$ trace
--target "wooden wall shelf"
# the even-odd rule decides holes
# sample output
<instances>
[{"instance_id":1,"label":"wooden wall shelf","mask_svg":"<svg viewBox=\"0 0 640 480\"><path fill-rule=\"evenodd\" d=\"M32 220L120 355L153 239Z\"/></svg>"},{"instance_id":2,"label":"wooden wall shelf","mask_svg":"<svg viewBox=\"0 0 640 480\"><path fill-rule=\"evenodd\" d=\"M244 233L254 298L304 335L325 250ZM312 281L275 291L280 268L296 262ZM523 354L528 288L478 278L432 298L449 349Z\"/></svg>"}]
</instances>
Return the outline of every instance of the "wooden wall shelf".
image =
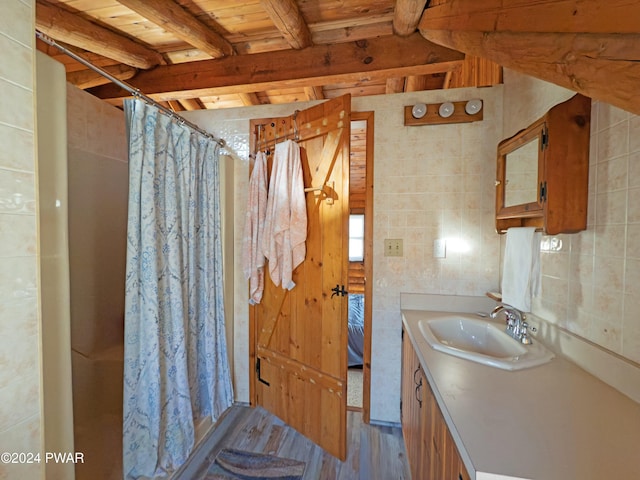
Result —
<instances>
[{"instance_id":1,"label":"wooden wall shelf","mask_svg":"<svg viewBox=\"0 0 640 480\"><path fill-rule=\"evenodd\" d=\"M455 108L454 113L449 117L445 118L440 116L438 112L441 105L445 102L434 104L427 104L427 113L421 118L415 118L412 114L413 105L404 106L404 126L411 126L444 124L465 123L483 120L483 109L476 113L471 115L466 113L465 108L467 101L460 101L458 102L452 102Z\"/></svg>"}]
</instances>

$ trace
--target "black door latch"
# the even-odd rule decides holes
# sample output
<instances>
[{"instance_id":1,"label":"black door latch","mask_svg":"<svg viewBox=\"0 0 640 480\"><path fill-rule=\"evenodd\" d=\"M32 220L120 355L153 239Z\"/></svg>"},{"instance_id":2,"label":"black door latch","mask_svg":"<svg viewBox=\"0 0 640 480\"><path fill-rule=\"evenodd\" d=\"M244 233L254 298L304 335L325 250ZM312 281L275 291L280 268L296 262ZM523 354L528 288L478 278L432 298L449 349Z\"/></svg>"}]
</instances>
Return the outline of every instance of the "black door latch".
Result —
<instances>
[{"instance_id":1,"label":"black door latch","mask_svg":"<svg viewBox=\"0 0 640 480\"><path fill-rule=\"evenodd\" d=\"M256 360L256 369L257 377L258 381L262 383L267 386L271 386L269 385L271 384L262 378L261 377L260 360L259 356Z\"/></svg>"},{"instance_id":2,"label":"black door latch","mask_svg":"<svg viewBox=\"0 0 640 480\"><path fill-rule=\"evenodd\" d=\"M331 296L331 298L337 295L341 296L345 296L348 295L348 291L346 291L344 285L337 285L332 289L330 290L334 293Z\"/></svg>"}]
</instances>

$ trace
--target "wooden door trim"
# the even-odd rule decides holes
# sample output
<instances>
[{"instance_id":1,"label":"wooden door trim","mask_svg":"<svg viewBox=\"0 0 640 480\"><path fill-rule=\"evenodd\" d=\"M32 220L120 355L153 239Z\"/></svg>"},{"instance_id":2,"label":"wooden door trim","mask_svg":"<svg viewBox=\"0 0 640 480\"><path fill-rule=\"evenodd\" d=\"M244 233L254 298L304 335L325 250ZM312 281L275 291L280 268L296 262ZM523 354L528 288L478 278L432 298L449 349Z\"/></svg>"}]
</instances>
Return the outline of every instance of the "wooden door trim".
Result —
<instances>
[{"instance_id":1,"label":"wooden door trim","mask_svg":"<svg viewBox=\"0 0 640 480\"><path fill-rule=\"evenodd\" d=\"M351 111L351 121L363 120L367 122L366 137L366 156L365 179L366 192L365 197L365 231L364 254L365 295L364 316L363 373L363 423L370 423L371 363L372 315L373 267L373 193L374 133L374 111L357 112Z\"/></svg>"},{"instance_id":2,"label":"wooden door trim","mask_svg":"<svg viewBox=\"0 0 640 480\"><path fill-rule=\"evenodd\" d=\"M341 379L332 376L287 357L276 351L259 346L257 353L258 357L278 367L286 370L296 376L301 377L305 375L310 376L314 383L328 388L330 392L342 397L342 391L343 383Z\"/></svg>"}]
</instances>

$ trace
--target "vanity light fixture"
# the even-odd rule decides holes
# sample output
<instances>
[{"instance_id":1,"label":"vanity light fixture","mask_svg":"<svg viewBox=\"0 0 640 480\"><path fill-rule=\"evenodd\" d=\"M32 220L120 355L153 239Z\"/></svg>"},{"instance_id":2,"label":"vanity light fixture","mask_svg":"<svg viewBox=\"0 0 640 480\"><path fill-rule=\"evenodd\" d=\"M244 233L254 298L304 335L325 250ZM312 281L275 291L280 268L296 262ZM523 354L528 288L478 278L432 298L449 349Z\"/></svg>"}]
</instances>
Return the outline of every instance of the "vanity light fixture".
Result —
<instances>
[{"instance_id":1,"label":"vanity light fixture","mask_svg":"<svg viewBox=\"0 0 640 480\"><path fill-rule=\"evenodd\" d=\"M465 112L470 115L473 115L477 113L481 110L482 110L483 104L481 99L471 99L466 103L465 108Z\"/></svg>"},{"instance_id":2,"label":"vanity light fixture","mask_svg":"<svg viewBox=\"0 0 640 480\"><path fill-rule=\"evenodd\" d=\"M426 104L420 101L413 104L404 106L404 126L411 126L466 123L479 121L483 121L483 101L479 99L471 99L473 100L451 101L446 101L442 103L438 103Z\"/></svg>"},{"instance_id":3,"label":"vanity light fixture","mask_svg":"<svg viewBox=\"0 0 640 480\"><path fill-rule=\"evenodd\" d=\"M454 112L455 108L453 103L451 102L445 102L440 105L439 109L439 113L440 117L445 118L447 118L451 116Z\"/></svg>"},{"instance_id":4,"label":"vanity light fixture","mask_svg":"<svg viewBox=\"0 0 640 480\"><path fill-rule=\"evenodd\" d=\"M417 119L424 117L427 112L427 105L423 103L416 103L413 107L411 113L412 111L412 116Z\"/></svg>"}]
</instances>

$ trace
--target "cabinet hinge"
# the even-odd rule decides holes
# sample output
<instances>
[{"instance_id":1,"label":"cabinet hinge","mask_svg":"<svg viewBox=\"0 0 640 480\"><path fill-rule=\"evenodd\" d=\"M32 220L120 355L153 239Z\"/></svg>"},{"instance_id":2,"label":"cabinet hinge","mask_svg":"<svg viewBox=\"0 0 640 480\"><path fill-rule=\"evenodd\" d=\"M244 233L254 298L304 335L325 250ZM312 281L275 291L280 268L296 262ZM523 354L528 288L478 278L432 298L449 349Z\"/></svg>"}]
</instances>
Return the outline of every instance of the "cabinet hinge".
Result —
<instances>
[{"instance_id":1,"label":"cabinet hinge","mask_svg":"<svg viewBox=\"0 0 640 480\"><path fill-rule=\"evenodd\" d=\"M549 137L548 130L545 126L542 131L541 136L541 150L543 151L548 147L549 141Z\"/></svg>"},{"instance_id":2,"label":"cabinet hinge","mask_svg":"<svg viewBox=\"0 0 640 480\"><path fill-rule=\"evenodd\" d=\"M538 203L544 203L547 199L547 183L546 181L542 181L540 185L540 202Z\"/></svg>"}]
</instances>

